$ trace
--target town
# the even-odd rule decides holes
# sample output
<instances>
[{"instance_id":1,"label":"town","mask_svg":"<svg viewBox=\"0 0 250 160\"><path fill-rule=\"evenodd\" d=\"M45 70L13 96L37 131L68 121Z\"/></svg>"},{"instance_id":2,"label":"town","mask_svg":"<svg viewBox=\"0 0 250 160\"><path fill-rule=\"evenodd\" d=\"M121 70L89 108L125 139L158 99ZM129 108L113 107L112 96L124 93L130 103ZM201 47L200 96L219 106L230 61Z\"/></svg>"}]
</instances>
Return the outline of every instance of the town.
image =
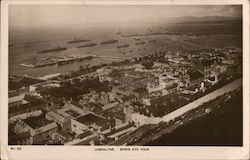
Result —
<instances>
[{"instance_id":1,"label":"town","mask_svg":"<svg viewBox=\"0 0 250 160\"><path fill-rule=\"evenodd\" d=\"M146 132L152 132L152 125L159 125L153 129L157 136L156 128L160 126L169 126L175 124L181 125L180 120L192 110L201 107L206 101L206 106L210 107L209 103L216 103L212 101L221 95L225 99L230 99L230 95L225 96L225 94L238 88L242 85L242 50L234 47L229 48L211 48L192 51L188 52L180 51L170 51L158 52L142 56L110 63L93 66L81 66L78 70L65 75L57 74L40 77L33 77L26 75L9 75L9 104L8 108L9 124L9 144L27 145L31 144L46 145L131 145L140 139L143 139ZM235 87L231 87L227 90L221 90L212 96L208 95L235 81L239 82ZM206 108L201 112L209 114L212 108ZM139 134L143 136L139 138L132 137ZM191 103L202 98L198 103Z\"/></svg>"}]
</instances>

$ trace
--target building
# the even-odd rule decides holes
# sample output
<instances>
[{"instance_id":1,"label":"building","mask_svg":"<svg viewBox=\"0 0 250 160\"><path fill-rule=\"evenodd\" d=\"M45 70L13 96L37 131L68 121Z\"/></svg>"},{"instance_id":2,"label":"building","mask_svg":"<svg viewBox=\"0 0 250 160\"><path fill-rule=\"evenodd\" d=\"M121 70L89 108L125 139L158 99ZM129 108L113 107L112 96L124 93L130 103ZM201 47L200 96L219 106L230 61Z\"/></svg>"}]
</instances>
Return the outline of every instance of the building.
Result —
<instances>
[{"instance_id":1,"label":"building","mask_svg":"<svg viewBox=\"0 0 250 160\"><path fill-rule=\"evenodd\" d=\"M92 114L88 114L86 115L75 118L71 120L71 131L75 133L76 133L77 137L78 136L87 131L95 131L100 133L102 131L109 129L109 121L104 118L103 117Z\"/></svg>"},{"instance_id":2,"label":"building","mask_svg":"<svg viewBox=\"0 0 250 160\"><path fill-rule=\"evenodd\" d=\"M49 112L45 115L46 119L51 120L57 123L59 127L59 130L66 131L72 130L71 129L71 119L88 114L89 112L83 109L82 108L78 103L78 105L74 102L70 102L72 103L66 103L66 104L63 108L52 111Z\"/></svg>"},{"instance_id":3,"label":"building","mask_svg":"<svg viewBox=\"0 0 250 160\"><path fill-rule=\"evenodd\" d=\"M123 105L118 105L116 106L115 106L111 108L107 109L104 111L103 112L101 115L104 117L106 117L106 119L110 120L110 123L111 127L119 126L120 125L124 123L125 123L126 120L124 119L126 118L125 115L123 108Z\"/></svg>"},{"instance_id":4,"label":"building","mask_svg":"<svg viewBox=\"0 0 250 160\"><path fill-rule=\"evenodd\" d=\"M212 70L213 60L202 60L202 61L195 64L195 68L203 73L205 77L205 79L209 78L211 76Z\"/></svg>"},{"instance_id":5,"label":"building","mask_svg":"<svg viewBox=\"0 0 250 160\"><path fill-rule=\"evenodd\" d=\"M137 128L138 127L139 127L146 124L157 124L161 122L162 120L162 118L161 117L157 117L149 116L138 113L132 113L132 120Z\"/></svg>"},{"instance_id":6,"label":"building","mask_svg":"<svg viewBox=\"0 0 250 160\"><path fill-rule=\"evenodd\" d=\"M187 80L187 84L189 87L195 85L200 84L203 80L204 82L204 74L197 70L191 70L187 72L187 77L188 75Z\"/></svg>"},{"instance_id":7,"label":"building","mask_svg":"<svg viewBox=\"0 0 250 160\"><path fill-rule=\"evenodd\" d=\"M30 145L32 144L32 140L31 135L29 131L25 132L22 133L16 134L9 136L8 144L9 143L11 145Z\"/></svg>"},{"instance_id":8,"label":"building","mask_svg":"<svg viewBox=\"0 0 250 160\"><path fill-rule=\"evenodd\" d=\"M9 83L8 87L9 91L8 94L9 92L9 97L17 96L18 95L23 94L27 94L29 91L29 86L33 84L36 84L44 82L44 80L38 78L26 76L19 76L13 75L9 75Z\"/></svg>"},{"instance_id":9,"label":"building","mask_svg":"<svg viewBox=\"0 0 250 160\"><path fill-rule=\"evenodd\" d=\"M80 114L81 115L85 115L91 112L90 111L87 107L86 107L82 105L77 102L71 101L73 102L67 102L65 105L66 108L69 108L74 111Z\"/></svg>"},{"instance_id":10,"label":"building","mask_svg":"<svg viewBox=\"0 0 250 160\"><path fill-rule=\"evenodd\" d=\"M46 114L46 119L55 121L58 125L59 124L61 130L70 130L71 124L70 125L71 121L71 118L73 118L71 115L65 112L60 112L62 113L58 112L51 111Z\"/></svg>"},{"instance_id":11,"label":"building","mask_svg":"<svg viewBox=\"0 0 250 160\"><path fill-rule=\"evenodd\" d=\"M8 104L9 108L16 107L18 107L24 104L25 104L29 103L25 100L24 99L25 95L16 95L18 96L10 97L8 100Z\"/></svg>"},{"instance_id":12,"label":"building","mask_svg":"<svg viewBox=\"0 0 250 160\"><path fill-rule=\"evenodd\" d=\"M172 84L171 86L167 86L163 91L162 89L162 94L163 96L173 93L177 92L179 89L179 87L177 83Z\"/></svg>"},{"instance_id":13,"label":"building","mask_svg":"<svg viewBox=\"0 0 250 160\"><path fill-rule=\"evenodd\" d=\"M55 122L46 120L44 116L42 115L39 116L29 117L25 119L19 119L16 123L14 127L14 131L16 135L26 134L24 141L20 141L22 142L31 144L46 144L48 140L50 140L52 133L56 132L58 129L57 125ZM26 136L29 135L30 135L30 137ZM20 142L19 140L18 143Z\"/></svg>"},{"instance_id":14,"label":"building","mask_svg":"<svg viewBox=\"0 0 250 160\"><path fill-rule=\"evenodd\" d=\"M18 96L9 98L9 116L11 117L20 114L24 113L38 110L43 109L44 109L49 105L46 102L34 96L28 95L22 95Z\"/></svg>"},{"instance_id":15,"label":"building","mask_svg":"<svg viewBox=\"0 0 250 160\"><path fill-rule=\"evenodd\" d=\"M128 106L124 106L124 111L123 111L125 115L125 122L132 122L132 113L134 112L133 107L134 106L129 105Z\"/></svg>"},{"instance_id":16,"label":"building","mask_svg":"<svg viewBox=\"0 0 250 160\"><path fill-rule=\"evenodd\" d=\"M9 89L8 94L9 98L12 97L19 96L20 95L24 95L28 93L29 91L29 87L24 87L14 90Z\"/></svg>"},{"instance_id":17,"label":"building","mask_svg":"<svg viewBox=\"0 0 250 160\"><path fill-rule=\"evenodd\" d=\"M117 85L119 86L114 86L112 90L113 93L119 94L127 96L129 96L131 92L131 86L127 85Z\"/></svg>"}]
</instances>

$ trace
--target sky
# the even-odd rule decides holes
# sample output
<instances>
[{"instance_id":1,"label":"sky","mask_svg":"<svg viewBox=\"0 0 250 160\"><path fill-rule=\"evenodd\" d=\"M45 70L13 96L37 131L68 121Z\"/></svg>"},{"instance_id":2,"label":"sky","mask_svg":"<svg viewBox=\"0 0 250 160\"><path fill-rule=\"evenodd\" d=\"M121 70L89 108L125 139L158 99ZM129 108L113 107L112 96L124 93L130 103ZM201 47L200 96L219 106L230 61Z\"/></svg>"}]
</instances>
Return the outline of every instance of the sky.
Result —
<instances>
[{"instance_id":1,"label":"sky","mask_svg":"<svg viewBox=\"0 0 250 160\"><path fill-rule=\"evenodd\" d=\"M15 26L21 26L28 27L41 26L62 25L85 24L98 24L106 22L113 23L126 23L132 21L147 21L149 20L162 21L167 18L172 17L195 16L218 16L237 17L241 17L241 6L210 5L196 6L192 5L188 6L181 5L169 6L165 5L135 6L131 5L129 6L119 5L121 6L95 5L87 5L89 6L81 5L14 5L10 6L9 13L9 21L10 27Z\"/></svg>"}]
</instances>

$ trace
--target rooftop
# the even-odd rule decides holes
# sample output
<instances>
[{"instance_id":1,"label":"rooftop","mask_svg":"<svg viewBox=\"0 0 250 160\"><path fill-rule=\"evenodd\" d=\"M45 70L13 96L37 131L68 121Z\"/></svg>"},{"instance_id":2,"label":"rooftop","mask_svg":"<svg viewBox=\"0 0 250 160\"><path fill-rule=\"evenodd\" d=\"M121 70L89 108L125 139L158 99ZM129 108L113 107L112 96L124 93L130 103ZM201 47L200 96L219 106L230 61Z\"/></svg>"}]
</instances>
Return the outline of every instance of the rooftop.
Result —
<instances>
[{"instance_id":1,"label":"rooftop","mask_svg":"<svg viewBox=\"0 0 250 160\"><path fill-rule=\"evenodd\" d=\"M31 106L36 106L45 104L46 102L34 96L29 95L25 95L24 100L28 101L29 102Z\"/></svg>"},{"instance_id":2,"label":"rooftop","mask_svg":"<svg viewBox=\"0 0 250 160\"><path fill-rule=\"evenodd\" d=\"M67 110L69 111L64 111L74 117L78 117L80 114L72 110Z\"/></svg>"},{"instance_id":3,"label":"rooftop","mask_svg":"<svg viewBox=\"0 0 250 160\"><path fill-rule=\"evenodd\" d=\"M97 116L93 114L88 114L83 116L82 116L75 119L77 121L83 124L88 126L89 125L93 124L94 123L99 126L103 126L107 125L108 121L105 119L101 117Z\"/></svg>"},{"instance_id":4,"label":"rooftop","mask_svg":"<svg viewBox=\"0 0 250 160\"><path fill-rule=\"evenodd\" d=\"M45 118L43 114L39 116L37 116L29 117L25 119L22 120L29 126L34 129L42 127L54 121L50 121Z\"/></svg>"},{"instance_id":5,"label":"rooftop","mask_svg":"<svg viewBox=\"0 0 250 160\"><path fill-rule=\"evenodd\" d=\"M82 106L77 102L73 101L72 101L71 104L77 107L82 109L84 107Z\"/></svg>"},{"instance_id":6,"label":"rooftop","mask_svg":"<svg viewBox=\"0 0 250 160\"><path fill-rule=\"evenodd\" d=\"M57 128L57 126L56 122L53 122L49 123L41 127L30 131L30 133L33 137L34 136L41 133L51 130Z\"/></svg>"},{"instance_id":7,"label":"rooftop","mask_svg":"<svg viewBox=\"0 0 250 160\"><path fill-rule=\"evenodd\" d=\"M16 141L21 141L30 137L31 137L31 136L30 132L22 132L24 133L17 134L12 137L11 138Z\"/></svg>"},{"instance_id":8,"label":"rooftop","mask_svg":"<svg viewBox=\"0 0 250 160\"><path fill-rule=\"evenodd\" d=\"M12 103L20 101L24 99L25 95L17 95L19 96L11 97L8 99L8 103Z\"/></svg>"},{"instance_id":9,"label":"rooftop","mask_svg":"<svg viewBox=\"0 0 250 160\"><path fill-rule=\"evenodd\" d=\"M174 84L166 87L165 89L168 90L172 89L177 87L178 85L179 84L175 83Z\"/></svg>"},{"instance_id":10,"label":"rooftop","mask_svg":"<svg viewBox=\"0 0 250 160\"><path fill-rule=\"evenodd\" d=\"M116 102L112 102L114 103L110 103L101 107L103 108L101 109L105 110L115 107L120 103Z\"/></svg>"},{"instance_id":11,"label":"rooftop","mask_svg":"<svg viewBox=\"0 0 250 160\"><path fill-rule=\"evenodd\" d=\"M213 64L213 60L204 60L200 63L205 66L209 66Z\"/></svg>"},{"instance_id":12,"label":"rooftop","mask_svg":"<svg viewBox=\"0 0 250 160\"><path fill-rule=\"evenodd\" d=\"M24 77L13 76L9 77L9 89L13 90L17 90L23 87L28 87L30 85L38 83L44 82L44 80L41 80L30 77Z\"/></svg>"},{"instance_id":13,"label":"rooftop","mask_svg":"<svg viewBox=\"0 0 250 160\"><path fill-rule=\"evenodd\" d=\"M193 71L188 71L188 73L186 73L190 76L190 80L196 80L204 77L204 76L201 72L196 70L191 70Z\"/></svg>"},{"instance_id":14,"label":"rooftop","mask_svg":"<svg viewBox=\"0 0 250 160\"><path fill-rule=\"evenodd\" d=\"M104 117L116 118L121 120L125 120L125 115L123 111L123 107L113 107L115 108L111 108L104 111L103 114Z\"/></svg>"},{"instance_id":15,"label":"rooftop","mask_svg":"<svg viewBox=\"0 0 250 160\"><path fill-rule=\"evenodd\" d=\"M63 116L52 111L49 112L45 115L49 116L55 120L61 123L64 123L66 120L64 116L63 118Z\"/></svg>"}]
</instances>

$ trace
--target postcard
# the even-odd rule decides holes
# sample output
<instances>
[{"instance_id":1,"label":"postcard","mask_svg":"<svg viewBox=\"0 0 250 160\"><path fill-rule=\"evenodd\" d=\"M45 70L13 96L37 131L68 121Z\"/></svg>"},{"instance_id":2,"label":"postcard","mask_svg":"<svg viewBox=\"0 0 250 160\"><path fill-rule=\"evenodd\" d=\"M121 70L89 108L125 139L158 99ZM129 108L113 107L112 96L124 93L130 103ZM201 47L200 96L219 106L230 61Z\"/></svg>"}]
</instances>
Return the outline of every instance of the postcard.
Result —
<instances>
[{"instance_id":1,"label":"postcard","mask_svg":"<svg viewBox=\"0 0 250 160\"><path fill-rule=\"evenodd\" d=\"M211 0L204 2L190 0L152 1L71 1L64 0L31 1L14 0L1 2L1 87L1 159L8 160L71 159L212 159L249 159L249 1L221 0Z\"/></svg>"}]
</instances>

